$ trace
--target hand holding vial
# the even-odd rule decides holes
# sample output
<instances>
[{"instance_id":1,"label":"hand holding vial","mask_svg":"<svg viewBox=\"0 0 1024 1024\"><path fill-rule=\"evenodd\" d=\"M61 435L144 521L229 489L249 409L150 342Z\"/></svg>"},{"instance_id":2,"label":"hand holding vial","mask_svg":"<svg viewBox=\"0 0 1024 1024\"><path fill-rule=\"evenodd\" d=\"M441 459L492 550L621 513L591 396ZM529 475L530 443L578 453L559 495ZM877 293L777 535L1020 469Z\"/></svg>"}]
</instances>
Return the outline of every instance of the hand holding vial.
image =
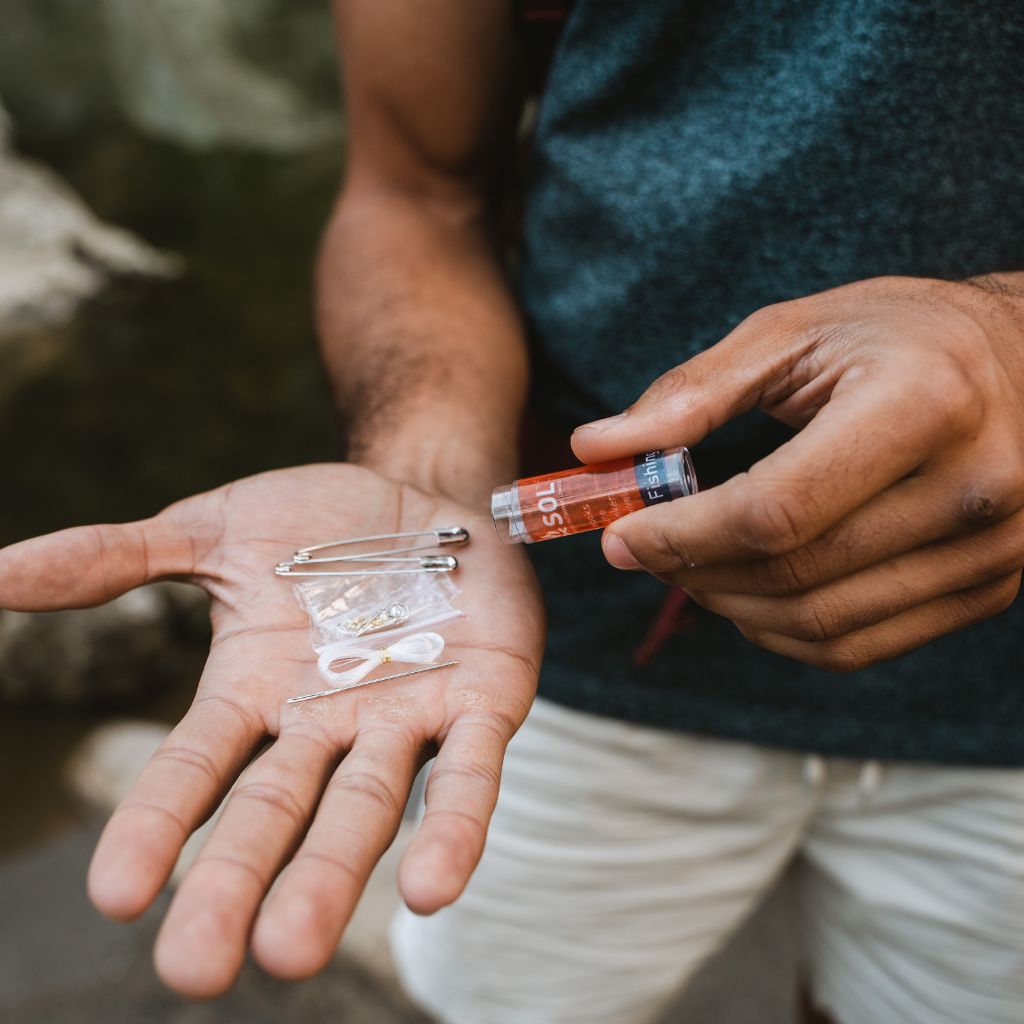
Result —
<instances>
[{"instance_id":1,"label":"hand holding vial","mask_svg":"<svg viewBox=\"0 0 1024 1024\"><path fill-rule=\"evenodd\" d=\"M608 526L602 541L606 557L618 569L646 569L687 590L699 604L734 621L747 638L772 651L833 671L850 671L897 655L1006 609L1019 590L1024 553L1024 291L1017 274L1005 281L953 282L902 278L874 279L760 310L721 342L662 377L624 414L581 427L573 437L574 451L584 462L601 462L648 449L695 443L722 423L756 406L801 432L744 474L685 500L642 509Z\"/></svg>"}]
</instances>

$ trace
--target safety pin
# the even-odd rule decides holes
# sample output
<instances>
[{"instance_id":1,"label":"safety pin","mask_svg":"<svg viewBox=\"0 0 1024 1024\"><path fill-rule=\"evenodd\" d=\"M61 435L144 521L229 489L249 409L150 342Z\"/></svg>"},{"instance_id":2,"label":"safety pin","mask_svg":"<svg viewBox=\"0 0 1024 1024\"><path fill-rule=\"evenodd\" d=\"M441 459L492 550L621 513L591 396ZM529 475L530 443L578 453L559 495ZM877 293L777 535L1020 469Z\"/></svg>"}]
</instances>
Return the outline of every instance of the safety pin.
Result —
<instances>
[{"instance_id":1,"label":"safety pin","mask_svg":"<svg viewBox=\"0 0 1024 1024\"><path fill-rule=\"evenodd\" d=\"M392 555L384 552L374 552L364 556L347 556L335 558L320 558L303 561L290 561L279 563L280 568L289 570L293 567L305 567L311 565L341 563L417 563L421 565L432 560L452 559L453 556L434 555L413 557Z\"/></svg>"},{"instance_id":2,"label":"safety pin","mask_svg":"<svg viewBox=\"0 0 1024 1024\"><path fill-rule=\"evenodd\" d=\"M334 695L340 693L374 684L411 676L459 664L459 660L453 660L376 678L364 680L348 686L315 692L287 699L286 703L292 704Z\"/></svg>"},{"instance_id":3,"label":"safety pin","mask_svg":"<svg viewBox=\"0 0 1024 1024\"><path fill-rule=\"evenodd\" d=\"M277 567L286 573L295 568L304 568L311 565L340 562L349 563L415 563L421 566L430 566L451 565L451 569L457 567L457 561L453 556L441 555L436 555L409 557L380 554L376 555L354 557L314 559L303 562L290 561L279 563ZM313 575L316 571L310 570L308 574Z\"/></svg>"},{"instance_id":4,"label":"safety pin","mask_svg":"<svg viewBox=\"0 0 1024 1024\"><path fill-rule=\"evenodd\" d=\"M315 564L357 561L384 561L401 560L393 557L404 553L430 550L440 545L436 542L426 544L349 555L320 557L299 556L303 553L297 551L290 563L280 563L283 564ZM455 543L453 540L446 543Z\"/></svg>"},{"instance_id":5,"label":"safety pin","mask_svg":"<svg viewBox=\"0 0 1024 1024\"><path fill-rule=\"evenodd\" d=\"M274 569L275 574L281 576L329 577L355 577L415 573L443 573L451 572L458 568L458 559L448 555L433 555L406 559L402 558L390 559L370 559L374 562L389 561L409 561L418 563L416 567L392 569L375 569L336 571L320 570L304 570L302 562L280 563Z\"/></svg>"},{"instance_id":6,"label":"safety pin","mask_svg":"<svg viewBox=\"0 0 1024 1024\"><path fill-rule=\"evenodd\" d=\"M460 544L469 541L469 531L462 527L450 526L426 530L379 534L364 537L331 541L298 549L294 555L293 561L298 562L309 561L311 553L334 548L363 543L427 536L433 536L437 545ZM396 549L397 550L418 550L421 548ZM423 545L422 547L430 547L436 545ZM347 556L356 559L360 556Z\"/></svg>"}]
</instances>

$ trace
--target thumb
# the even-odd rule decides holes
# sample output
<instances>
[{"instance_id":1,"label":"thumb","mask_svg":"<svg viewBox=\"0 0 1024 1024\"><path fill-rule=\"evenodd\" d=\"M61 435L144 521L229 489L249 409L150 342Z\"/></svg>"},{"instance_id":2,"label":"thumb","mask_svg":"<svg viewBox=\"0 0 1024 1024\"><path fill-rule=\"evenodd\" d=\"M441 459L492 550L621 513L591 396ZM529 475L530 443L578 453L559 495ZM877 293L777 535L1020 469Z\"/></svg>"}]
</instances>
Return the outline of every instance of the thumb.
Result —
<instances>
[{"instance_id":1,"label":"thumb","mask_svg":"<svg viewBox=\"0 0 1024 1024\"><path fill-rule=\"evenodd\" d=\"M681 445L693 446L718 426L758 405L771 386L788 376L788 369L806 346L798 344L799 332L786 327L787 315L777 311L784 307L766 307L748 318L722 341L659 377L626 412L578 427L571 440L575 455L585 463L600 462L646 451Z\"/></svg>"},{"instance_id":2,"label":"thumb","mask_svg":"<svg viewBox=\"0 0 1024 1024\"><path fill-rule=\"evenodd\" d=\"M160 578L189 573L192 567L191 547L188 540L170 530L161 516L127 524L76 527L22 542L0 550L0 608L9 610L36 611L91 607L106 602L133 588Z\"/></svg>"}]
</instances>

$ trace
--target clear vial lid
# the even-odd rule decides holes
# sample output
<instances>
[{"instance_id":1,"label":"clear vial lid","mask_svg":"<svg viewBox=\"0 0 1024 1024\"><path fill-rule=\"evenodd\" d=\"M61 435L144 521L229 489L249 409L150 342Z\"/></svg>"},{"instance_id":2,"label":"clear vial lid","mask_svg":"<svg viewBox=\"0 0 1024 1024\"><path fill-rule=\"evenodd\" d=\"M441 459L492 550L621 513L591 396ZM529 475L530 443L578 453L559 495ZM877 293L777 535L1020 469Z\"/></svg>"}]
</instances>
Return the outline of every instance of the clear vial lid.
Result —
<instances>
[{"instance_id":1,"label":"clear vial lid","mask_svg":"<svg viewBox=\"0 0 1024 1024\"><path fill-rule=\"evenodd\" d=\"M504 544L523 543L530 543L531 539L523 528L519 508L516 483L498 487L493 491L491 499L491 510L492 520L499 538Z\"/></svg>"},{"instance_id":2,"label":"clear vial lid","mask_svg":"<svg viewBox=\"0 0 1024 1024\"><path fill-rule=\"evenodd\" d=\"M698 485L694 467L689 449L682 446L664 450L664 456L669 472L669 484L674 493L678 493L682 496L689 496L698 492Z\"/></svg>"}]
</instances>

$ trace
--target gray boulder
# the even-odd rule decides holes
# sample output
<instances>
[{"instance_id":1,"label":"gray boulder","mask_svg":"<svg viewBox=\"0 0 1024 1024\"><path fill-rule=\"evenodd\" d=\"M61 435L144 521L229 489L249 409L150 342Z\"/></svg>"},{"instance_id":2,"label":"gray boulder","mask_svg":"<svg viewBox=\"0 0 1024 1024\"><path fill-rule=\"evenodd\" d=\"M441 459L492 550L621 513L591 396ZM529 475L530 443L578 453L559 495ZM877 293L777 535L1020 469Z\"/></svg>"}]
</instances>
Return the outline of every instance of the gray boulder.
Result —
<instances>
[{"instance_id":1,"label":"gray boulder","mask_svg":"<svg viewBox=\"0 0 1024 1024\"><path fill-rule=\"evenodd\" d=\"M179 270L179 261L148 246L129 233L101 222L53 172L36 162L23 159L10 150L8 118L0 106L0 336L27 329L56 325L68 321L82 301L97 293L110 277L120 275L171 277Z\"/></svg>"},{"instance_id":2,"label":"gray boulder","mask_svg":"<svg viewBox=\"0 0 1024 1024\"><path fill-rule=\"evenodd\" d=\"M182 268L176 257L160 253L125 231L102 223L58 176L37 162L26 160L14 153L8 143L9 125L6 113L0 106L0 402L27 381L47 371L65 352L69 343L64 329L83 302L101 292L113 279L127 277L170 278Z\"/></svg>"},{"instance_id":3,"label":"gray boulder","mask_svg":"<svg viewBox=\"0 0 1024 1024\"><path fill-rule=\"evenodd\" d=\"M0 89L20 122L29 127L36 137L60 140L107 123L127 122L146 134L198 149L231 146L286 153L320 145L338 135L333 45L328 4L323 0L144 0L49 0L45 3L0 0Z\"/></svg>"},{"instance_id":4,"label":"gray boulder","mask_svg":"<svg viewBox=\"0 0 1024 1024\"><path fill-rule=\"evenodd\" d=\"M178 683L195 669L208 641L205 595L198 589L180 584L164 583L142 587L96 609L42 613L0 612L0 705L54 704L66 707L116 703Z\"/></svg>"}]
</instances>

